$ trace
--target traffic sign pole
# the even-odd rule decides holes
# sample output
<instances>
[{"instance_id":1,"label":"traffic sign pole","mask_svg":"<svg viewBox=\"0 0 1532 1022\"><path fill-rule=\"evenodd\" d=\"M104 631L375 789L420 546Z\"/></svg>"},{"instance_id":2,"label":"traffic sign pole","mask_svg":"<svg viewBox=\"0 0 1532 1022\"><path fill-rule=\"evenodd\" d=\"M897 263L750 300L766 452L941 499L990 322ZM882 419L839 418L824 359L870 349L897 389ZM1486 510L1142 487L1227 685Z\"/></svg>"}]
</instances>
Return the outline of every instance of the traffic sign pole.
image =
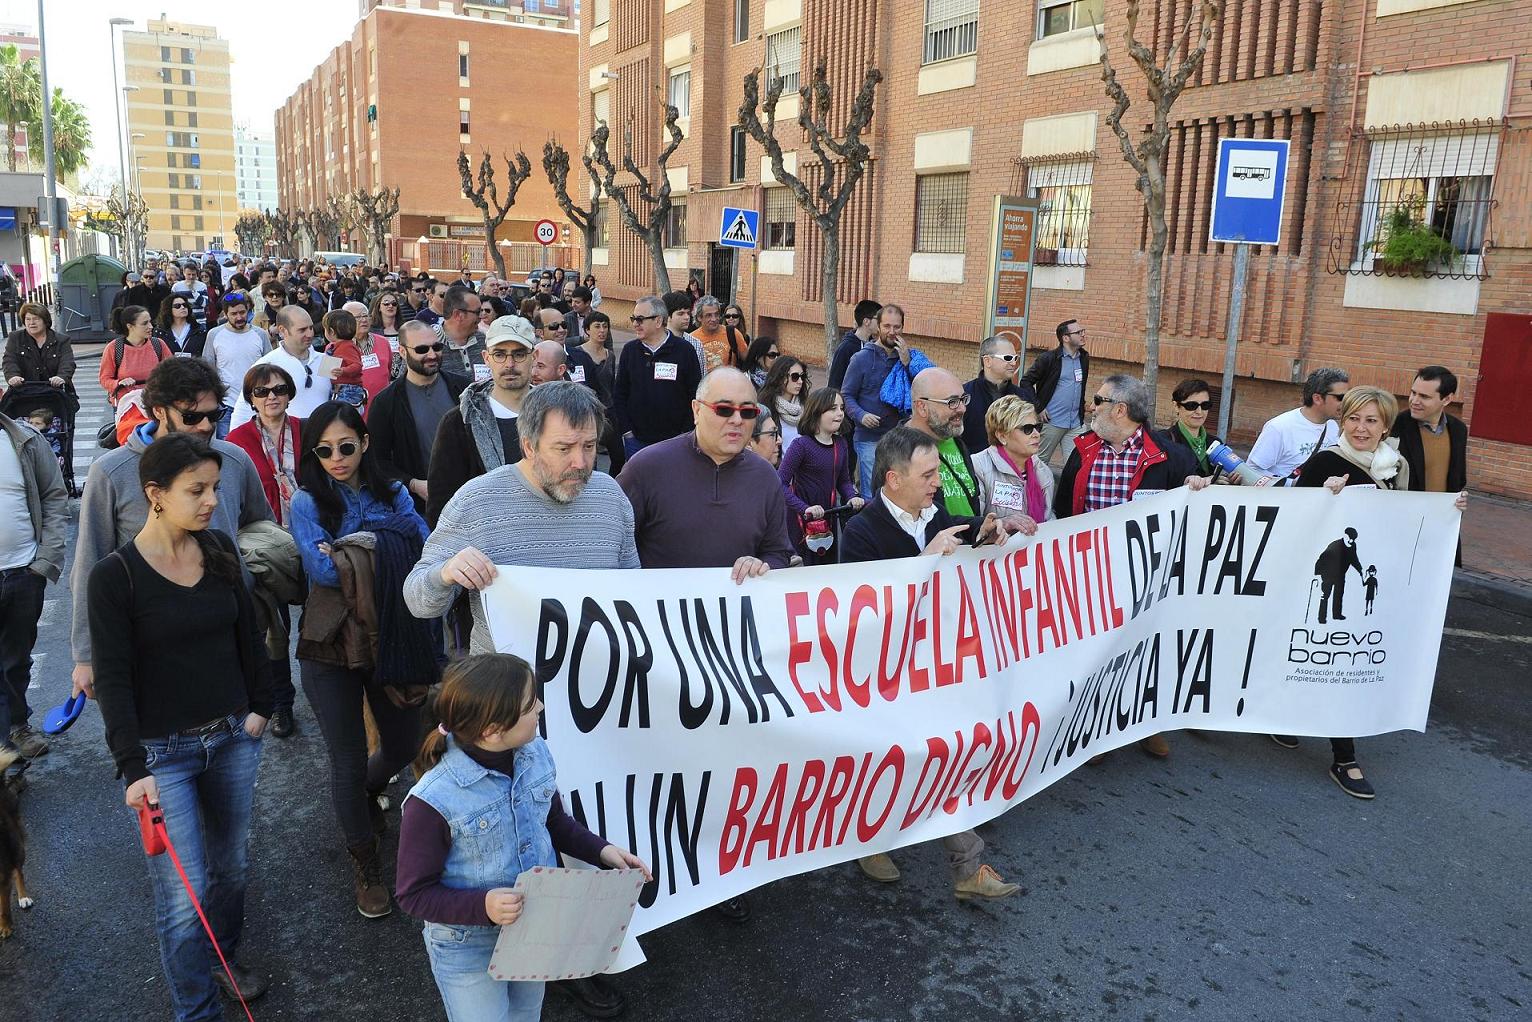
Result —
<instances>
[{"instance_id":1,"label":"traffic sign pole","mask_svg":"<svg viewBox=\"0 0 1532 1022\"><path fill-rule=\"evenodd\" d=\"M1232 402L1238 343L1242 328L1248 271L1250 244L1237 244L1235 248L1232 286L1226 332L1226 344L1218 422L1218 436L1227 439L1232 416Z\"/></svg>"}]
</instances>

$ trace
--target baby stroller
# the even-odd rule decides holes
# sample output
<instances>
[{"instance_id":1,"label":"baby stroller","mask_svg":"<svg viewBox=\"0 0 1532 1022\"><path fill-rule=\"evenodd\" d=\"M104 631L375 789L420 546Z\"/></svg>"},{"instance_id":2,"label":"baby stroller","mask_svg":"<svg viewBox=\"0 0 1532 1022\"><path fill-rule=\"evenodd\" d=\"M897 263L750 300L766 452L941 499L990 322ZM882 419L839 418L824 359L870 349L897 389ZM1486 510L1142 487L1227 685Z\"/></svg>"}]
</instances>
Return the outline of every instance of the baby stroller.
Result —
<instances>
[{"instance_id":1,"label":"baby stroller","mask_svg":"<svg viewBox=\"0 0 1532 1022\"><path fill-rule=\"evenodd\" d=\"M18 421L26 421L37 412L45 413L48 421L41 430L57 457L64 480L71 496L80 496L73 470L73 441L74 403L69 394L44 382L27 382L11 388L0 399L0 412Z\"/></svg>"}]
</instances>

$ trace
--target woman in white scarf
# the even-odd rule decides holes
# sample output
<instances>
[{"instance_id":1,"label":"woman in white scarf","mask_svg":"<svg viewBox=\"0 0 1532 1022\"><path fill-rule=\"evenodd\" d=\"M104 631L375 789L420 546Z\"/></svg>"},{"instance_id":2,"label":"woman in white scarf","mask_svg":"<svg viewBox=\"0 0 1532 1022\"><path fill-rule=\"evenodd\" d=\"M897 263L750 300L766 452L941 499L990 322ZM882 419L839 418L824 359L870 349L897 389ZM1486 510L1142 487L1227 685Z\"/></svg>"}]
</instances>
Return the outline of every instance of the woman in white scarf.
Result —
<instances>
[{"instance_id":1,"label":"woman in white scarf","mask_svg":"<svg viewBox=\"0 0 1532 1022\"><path fill-rule=\"evenodd\" d=\"M1399 410L1395 395L1374 385L1351 387L1342 401L1340 416L1340 438L1335 444L1314 453L1300 469L1297 487L1322 487L1337 495L1347 486L1362 486L1388 490L1408 491L1409 485L1409 465L1398 452L1398 441L1388 435ZM1332 779L1348 794L1361 799L1372 799L1375 793L1356 761L1354 738L1331 738L1334 761L1329 771ZM1273 740L1284 747L1297 748L1297 738L1273 734ZM1466 507L1466 494L1458 495L1457 506L1460 511Z\"/></svg>"}]
</instances>

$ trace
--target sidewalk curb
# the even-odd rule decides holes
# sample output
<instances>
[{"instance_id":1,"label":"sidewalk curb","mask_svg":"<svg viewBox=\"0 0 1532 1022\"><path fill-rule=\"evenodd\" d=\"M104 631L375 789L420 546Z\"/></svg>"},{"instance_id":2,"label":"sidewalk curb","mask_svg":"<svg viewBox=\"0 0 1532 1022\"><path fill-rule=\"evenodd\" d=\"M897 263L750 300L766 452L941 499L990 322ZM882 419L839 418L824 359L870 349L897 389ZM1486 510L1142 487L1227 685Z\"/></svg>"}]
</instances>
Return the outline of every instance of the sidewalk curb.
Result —
<instances>
[{"instance_id":1,"label":"sidewalk curb","mask_svg":"<svg viewBox=\"0 0 1532 1022\"><path fill-rule=\"evenodd\" d=\"M1505 577L1460 568L1455 570L1452 591L1453 596L1532 619L1532 585Z\"/></svg>"}]
</instances>

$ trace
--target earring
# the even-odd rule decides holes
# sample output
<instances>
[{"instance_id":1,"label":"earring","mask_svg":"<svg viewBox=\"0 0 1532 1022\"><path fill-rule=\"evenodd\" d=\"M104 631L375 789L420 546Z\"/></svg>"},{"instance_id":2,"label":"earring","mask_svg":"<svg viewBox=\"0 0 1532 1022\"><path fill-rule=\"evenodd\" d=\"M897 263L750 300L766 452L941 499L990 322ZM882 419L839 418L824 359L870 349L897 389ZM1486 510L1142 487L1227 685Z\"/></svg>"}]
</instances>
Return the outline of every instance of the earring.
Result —
<instances>
[{"instance_id":1,"label":"earring","mask_svg":"<svg viewBox=\"0 0 1532 1022\"><path fill-rule=\"evenodd\" d=\"M163 508L162 506L156 503L153 507L153 513L157 519L162 514Z\"/></svg>"}]
</instances>

